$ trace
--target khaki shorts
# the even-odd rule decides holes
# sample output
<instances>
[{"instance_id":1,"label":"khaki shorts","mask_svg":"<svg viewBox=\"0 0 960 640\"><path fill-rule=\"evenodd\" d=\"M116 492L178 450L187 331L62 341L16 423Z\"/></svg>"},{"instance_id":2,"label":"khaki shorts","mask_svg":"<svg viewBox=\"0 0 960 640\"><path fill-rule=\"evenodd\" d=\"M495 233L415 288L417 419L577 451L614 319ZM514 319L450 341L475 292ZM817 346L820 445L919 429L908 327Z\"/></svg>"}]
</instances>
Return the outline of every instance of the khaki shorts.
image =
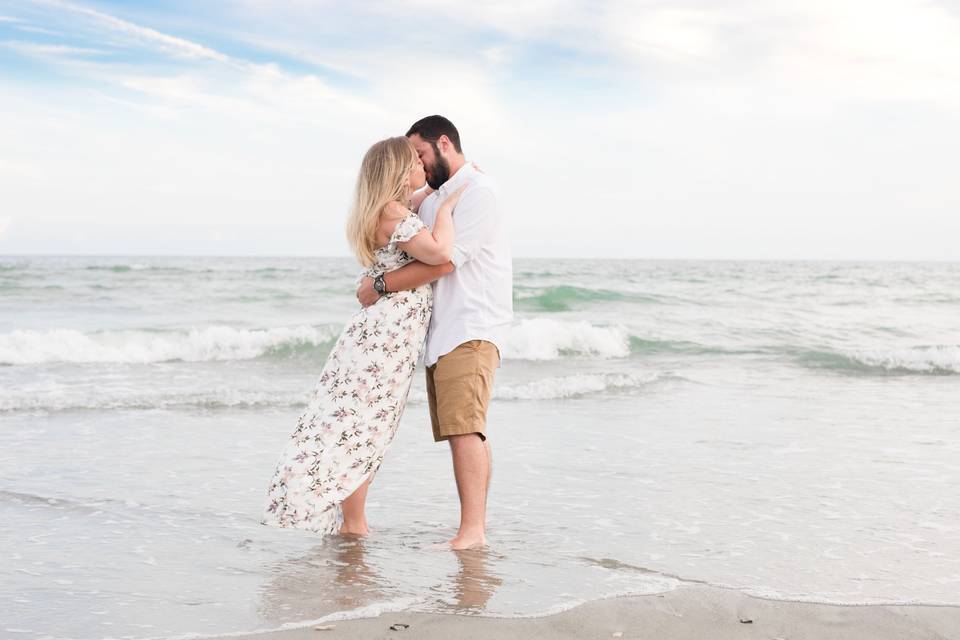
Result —
<instances>
[{"instance_id":1,"label":"khaki shorts","mask_svg":"<svg viewBox=\"0 0 960 640\"><path fill-rule=\"evenodd\" d=\"M433 434L436 442L447 440L450 436L476 433L485 440L486 415L491 397L494 374L500 360L498 349L492 342L478 340L471 340L460 345L449 353L439 358L436 364L426 368L426 383Z\"/></svg>"}]
</instances>

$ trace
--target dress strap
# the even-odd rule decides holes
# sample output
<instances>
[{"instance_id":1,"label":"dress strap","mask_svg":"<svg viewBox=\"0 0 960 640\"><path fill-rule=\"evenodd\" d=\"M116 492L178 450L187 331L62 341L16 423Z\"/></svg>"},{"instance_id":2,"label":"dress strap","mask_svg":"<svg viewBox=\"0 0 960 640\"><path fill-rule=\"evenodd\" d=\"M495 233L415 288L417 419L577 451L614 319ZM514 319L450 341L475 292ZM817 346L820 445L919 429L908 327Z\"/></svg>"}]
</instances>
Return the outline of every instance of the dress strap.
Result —
<instances>
[{"instance_id":1,"label":"dress strap","mask_svg":"<svg viewBox=\"0 0 960 640\"><path fill-rule=\"evenodd\" d=\"M389 245L395 245L396 243L409 241L426 226L416 213L411 212L407 217L397 224L389 241Z\"/></svg>"}]
</instances>

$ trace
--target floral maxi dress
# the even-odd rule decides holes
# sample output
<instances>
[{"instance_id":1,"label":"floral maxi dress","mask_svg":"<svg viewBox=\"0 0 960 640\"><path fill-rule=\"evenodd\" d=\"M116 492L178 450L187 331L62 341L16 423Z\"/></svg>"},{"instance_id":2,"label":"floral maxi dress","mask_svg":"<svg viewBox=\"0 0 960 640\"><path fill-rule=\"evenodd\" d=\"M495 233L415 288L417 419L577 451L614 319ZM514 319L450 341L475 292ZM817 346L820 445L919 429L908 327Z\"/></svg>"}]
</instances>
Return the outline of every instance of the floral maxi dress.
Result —
<instances>
[{"instance_id":1,"label":"floral maxi dress","mask_svg":"<svg viewBox=\"0 0 960 640\"><path fill-rule=\"evenodd\" d=\"M370 307L357 311L343 330L326 361L313 394L287 443L268 488L268 501L260 522L268 525L303 529L323 534L336 533L342 523L341 503L367 479L376 473L394 436L408 396L415 367L423 347L432 307L432 287L428 284L413 290L388 293ZM413 238L425 225L416 214L411 214L398 224L387 245L375 251L376 264L364 274L394 270L414 260L395 245Z\"/></svg>"}]
</instances>

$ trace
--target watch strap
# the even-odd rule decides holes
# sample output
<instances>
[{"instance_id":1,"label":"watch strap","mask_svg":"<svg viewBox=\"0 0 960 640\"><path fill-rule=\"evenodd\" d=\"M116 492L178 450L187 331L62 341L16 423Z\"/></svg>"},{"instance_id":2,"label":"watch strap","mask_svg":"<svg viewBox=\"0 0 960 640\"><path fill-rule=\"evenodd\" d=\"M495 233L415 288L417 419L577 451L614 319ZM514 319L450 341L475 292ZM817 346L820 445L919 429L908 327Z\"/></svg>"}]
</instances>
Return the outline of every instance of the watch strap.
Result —
<instances>
[{"instance_id":1,"label":"watch strap","mask_svg":"<svg viewBox=\"0 0 960 640\"><path fill-rule=\"evenodd\" d=\"M381 297L387 293L386 289L386 285L384 277L384 274L380 273L374 279L374 288Z\"/></svg>"}]
</instances>

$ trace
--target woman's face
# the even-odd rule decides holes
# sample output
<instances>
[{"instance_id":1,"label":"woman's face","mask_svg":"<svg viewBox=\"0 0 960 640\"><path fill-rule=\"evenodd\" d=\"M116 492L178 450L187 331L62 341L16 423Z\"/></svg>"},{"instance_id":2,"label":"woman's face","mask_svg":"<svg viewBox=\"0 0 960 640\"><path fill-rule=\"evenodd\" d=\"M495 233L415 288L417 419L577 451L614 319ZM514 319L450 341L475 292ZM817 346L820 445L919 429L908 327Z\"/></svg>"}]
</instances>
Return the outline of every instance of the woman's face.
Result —
<instances>
[{"instance_id":1,"label":"woman's face","mask_svg":"<svg viewBox=\"0 0 960 640\"><path fill-rule=\"evenodd\" d=\"M426 184L426 180L424 168L422 161L418 157L415 162L408 175L407 183L412 192L421 189Z\"/></svg>"}]
</instances>

